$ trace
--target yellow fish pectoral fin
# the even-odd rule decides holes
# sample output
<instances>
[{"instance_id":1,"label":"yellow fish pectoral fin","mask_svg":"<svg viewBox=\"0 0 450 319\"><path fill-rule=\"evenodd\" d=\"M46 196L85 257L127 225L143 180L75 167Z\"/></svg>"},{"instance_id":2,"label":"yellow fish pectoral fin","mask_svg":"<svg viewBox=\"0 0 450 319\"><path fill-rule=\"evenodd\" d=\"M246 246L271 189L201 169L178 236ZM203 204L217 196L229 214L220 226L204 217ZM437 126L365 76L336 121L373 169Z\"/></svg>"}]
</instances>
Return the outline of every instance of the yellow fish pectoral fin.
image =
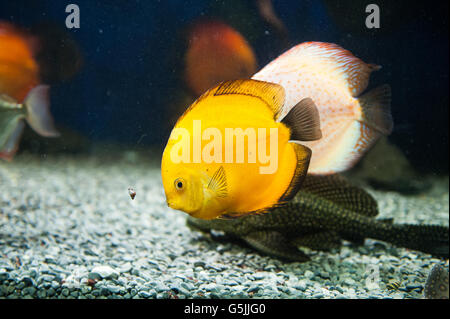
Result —
<instances>
[{"instance_id":1,"label":"yellow fish pectoral fin","mask_svg":"<svg viewBox=\"0 0 450 319\"><path fill-rule=\"evenodd\" d=\"M285 192L278 201L280 203L287 202L291 200L295 196L299 190L306 176L308 169L312 151L307 147L293 142L289 142L294 149L297 159L297 164L295 169L294 174L288 187Z\"/></svg>"},{"instance_id":2,"label":"yellow fish pectoral fin","mask_svg":"<svg viewBox=\"0 0 450 319\"><path fill-rule=\"evenodd\" d=\"M255 80L236 80L234 81L226 81L219 84L219 85L202 95L201 99L208 96L233 95L242 95L251 96L259 99L265 103L272 111L274 115L274 119L276 120L284 104L285 96L285 89L280 85L273 83Z\"/></svg>"},{"instance_id":3,"label":"yellow fish pectoral fin","mask_svg":"<svg viewBox=\"0 0 450 319\"><path fill-rule=\"evenodd\" d=\"M289 139L299 141L314 141L319 139L323 136L320 127L320 119L319 112L315 104L311 98L304 98L293 107L289 112L282 120L281 122L287 126L291 131L291 135Z\"/></svg>"},{"instance_id":4,"label":"yellow fish pectoral fin","mask_svg":"<svg viewBox=\"0 0 450 319\"><path fill-rule=\"evenodd\" d=\"M209 182L207 188L213 192L217 197L222 198L227 197L228 194L227 185L226 175L223 166L220 166L218 170L214 173Z\"/></svg>"}]
</instances>

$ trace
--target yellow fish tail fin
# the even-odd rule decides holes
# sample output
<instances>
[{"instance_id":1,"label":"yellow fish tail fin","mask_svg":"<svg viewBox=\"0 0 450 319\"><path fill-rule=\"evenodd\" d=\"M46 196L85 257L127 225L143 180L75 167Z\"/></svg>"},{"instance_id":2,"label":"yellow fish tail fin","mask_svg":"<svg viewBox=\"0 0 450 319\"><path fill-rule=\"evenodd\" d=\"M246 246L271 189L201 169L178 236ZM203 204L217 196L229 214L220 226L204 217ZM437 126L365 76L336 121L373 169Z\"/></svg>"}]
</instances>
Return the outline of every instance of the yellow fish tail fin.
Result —
<instances>
[{"instance_id":1,"label":"yellow fish tail fin","mask_svg":"<svg viewBox=\"0 0 450 319\"><path fill-rule=\"evenodd\" d=\"M320 139L322 135L320 127L320 119L318 110L312 99L308 98L304 98L291 109L287 115L283 118L281 122L285 124L291 131L291 135L289 139L299 141L312 141Z\"/></svg>"},{"instance_id":2,"label":"yellow fish tail fin","mask_svg":"<svg viewBox=\"0 0 450 319\"><path fill-rule=\"evenodd\" d=\"M386 84L372 90L371 90L358 98L362 111L362 117L361 121L382 134L387 135L391 133L393 129L393 121L391 113L391 91L390 86Z\"/></svg>"},{"instance_id":3,"label":"yellow fish tail fin","mask_svg":"<svg viewBox=\"0 0 450 319\"><path fill-rule=\"evenodd\" d=\"M289 142L291 143L294 149L297 159L297 163L294 174L288 187L285 192L280 198L277 202L287 202L291 200L297 193L301 186L306 176L308 169L312 151L307 147L293 142Z\"/></svg>"}]
</instances>

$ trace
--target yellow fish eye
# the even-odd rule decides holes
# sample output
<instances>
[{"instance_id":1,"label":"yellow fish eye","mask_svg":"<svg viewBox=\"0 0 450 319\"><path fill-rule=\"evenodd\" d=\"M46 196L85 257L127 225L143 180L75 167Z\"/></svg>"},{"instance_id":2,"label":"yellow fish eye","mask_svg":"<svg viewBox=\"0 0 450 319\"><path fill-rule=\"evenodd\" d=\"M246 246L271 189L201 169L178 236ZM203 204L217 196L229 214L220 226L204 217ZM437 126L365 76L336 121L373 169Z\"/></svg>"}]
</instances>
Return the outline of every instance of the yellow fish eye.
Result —
<instances>
[{"instance_id":1,"label":"yellow fish eye","mask_svg":"<svg viewBox=\"0 0 450 319\"><path fill-rule=\"evenodd\" d=\"M178 178L174 181L174 185L176 189L180 191L184 189L185 187L185 182L182 178Z\"/></svg>"}]
</instances>

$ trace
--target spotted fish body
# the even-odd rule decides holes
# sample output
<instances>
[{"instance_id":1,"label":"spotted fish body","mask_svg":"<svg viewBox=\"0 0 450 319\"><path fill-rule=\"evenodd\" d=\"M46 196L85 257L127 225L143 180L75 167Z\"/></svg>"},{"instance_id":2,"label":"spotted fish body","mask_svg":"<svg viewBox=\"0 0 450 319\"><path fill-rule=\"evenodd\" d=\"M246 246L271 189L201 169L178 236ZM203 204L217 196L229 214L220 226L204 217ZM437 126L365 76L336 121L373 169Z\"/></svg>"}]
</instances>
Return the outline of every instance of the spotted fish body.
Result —
<instances>
[{"instance_id":1,"label":"spotted fish body","mask_svg":"<svg viewBox=\"0 0 450 319\"><path fill-rule=\"evenodd\" d=\"M445 266L441 264L436 264L431 270L426 282L424 291L424 295L426 299L449 299L449 271L448 264Z\"/></svg>"},{"instance_id":2,"label":"spotted fish body","mask_svg":"<svg viewBox=\"0 0 450 319\"><path fill-rule=\"evenodd\" d=\"M348 51L334 44L317 42L306 42L292 48L270 63L252 77L253 79L276 83L284 87L286 96L281 118L304 97L310 97L318 107L321 122L322 140L305 143L312 151L312 156L308 172L314 174L329 174L343 171L353 166L358 160L376 141L382 135L390 134L392 127L392 119L390 113L390 88L386 85L361 95L368 85L370 73L381 68L372 64L367 64Z\"/></svg>"},{"instance_id":3,"label":"spotted fish body","mask_svg":"<svg viewBox=\"0 0 450 319\"><path fill-rule=\"evenodd\" d=\"M310 258L297 248L306 247L316 250L328 250L340 247L343 239L363 244L364 238L370 238L385 241L398 246L421 251L442 257L448 257L449 249L448 227L429 225L413 225L393 224L391 220L376 220L375 217L378 213L377 203L367 192L350 184L342 177L338 175L321 176L307 175L302 187L293 200L284 206L273 208L269 214L249 216L231 220L201 220L189 217L187 223L194 228L205 231L216 230L222 231L230 236L239 238L260 252L276 257L296 261L306 261Z\"/></svg>"}]
</instances>

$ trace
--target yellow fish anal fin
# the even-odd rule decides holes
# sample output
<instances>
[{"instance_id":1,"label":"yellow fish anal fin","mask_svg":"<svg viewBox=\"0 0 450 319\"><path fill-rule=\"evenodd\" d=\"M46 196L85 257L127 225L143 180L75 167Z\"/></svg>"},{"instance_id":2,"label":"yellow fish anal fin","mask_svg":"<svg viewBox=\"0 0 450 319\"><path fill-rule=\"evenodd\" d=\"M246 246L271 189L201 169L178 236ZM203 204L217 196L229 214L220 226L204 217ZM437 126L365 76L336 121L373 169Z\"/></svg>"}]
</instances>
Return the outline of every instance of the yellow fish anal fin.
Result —
<instances>
[{"instance_id":1,"label":"yellow fish anal fin","mask_svg":"<svg viewBox=\"0 0 450 319\"><path fill-rule=\"evenodd\" d=\"M296 154L297 160L297 164L295 169L294 174L288 187L285 192L278 201L280 203L288 202L296 195L300 188L306 176L308 169L312 151L307 147L293 142L289 142L293 147Z\"/></svg>"},{"instance_id":2,"label":"yellow fish anal fin","mask_svg":"<svg viewBox=\"0 0 450 319\"><path fill-rule=\"evenodd\" d=\"M214 173L209 182L207 188L209 189L215 193L217 197L222 198L227 197L228 194L227 185L226 175L223 166L220 166L218 170Z\"/></svg>"},{"instance_id":3,"label":"yellow fish anal fin","mask_svg":"<svg viewBox=\"0 0 450 319\"><path fill-rule=\"evenodd\" d=\"M284 103L285 97L285 93L284 88L280 85L268 82L253 80L236 80L234 81L226 81L221 83L216 87L208 91L205 95L210 96L233 95L242 95L251 96L259 99L265 103L270 108L274 115L274 119L277 120Z\"/></svg>"}]
</instances>

